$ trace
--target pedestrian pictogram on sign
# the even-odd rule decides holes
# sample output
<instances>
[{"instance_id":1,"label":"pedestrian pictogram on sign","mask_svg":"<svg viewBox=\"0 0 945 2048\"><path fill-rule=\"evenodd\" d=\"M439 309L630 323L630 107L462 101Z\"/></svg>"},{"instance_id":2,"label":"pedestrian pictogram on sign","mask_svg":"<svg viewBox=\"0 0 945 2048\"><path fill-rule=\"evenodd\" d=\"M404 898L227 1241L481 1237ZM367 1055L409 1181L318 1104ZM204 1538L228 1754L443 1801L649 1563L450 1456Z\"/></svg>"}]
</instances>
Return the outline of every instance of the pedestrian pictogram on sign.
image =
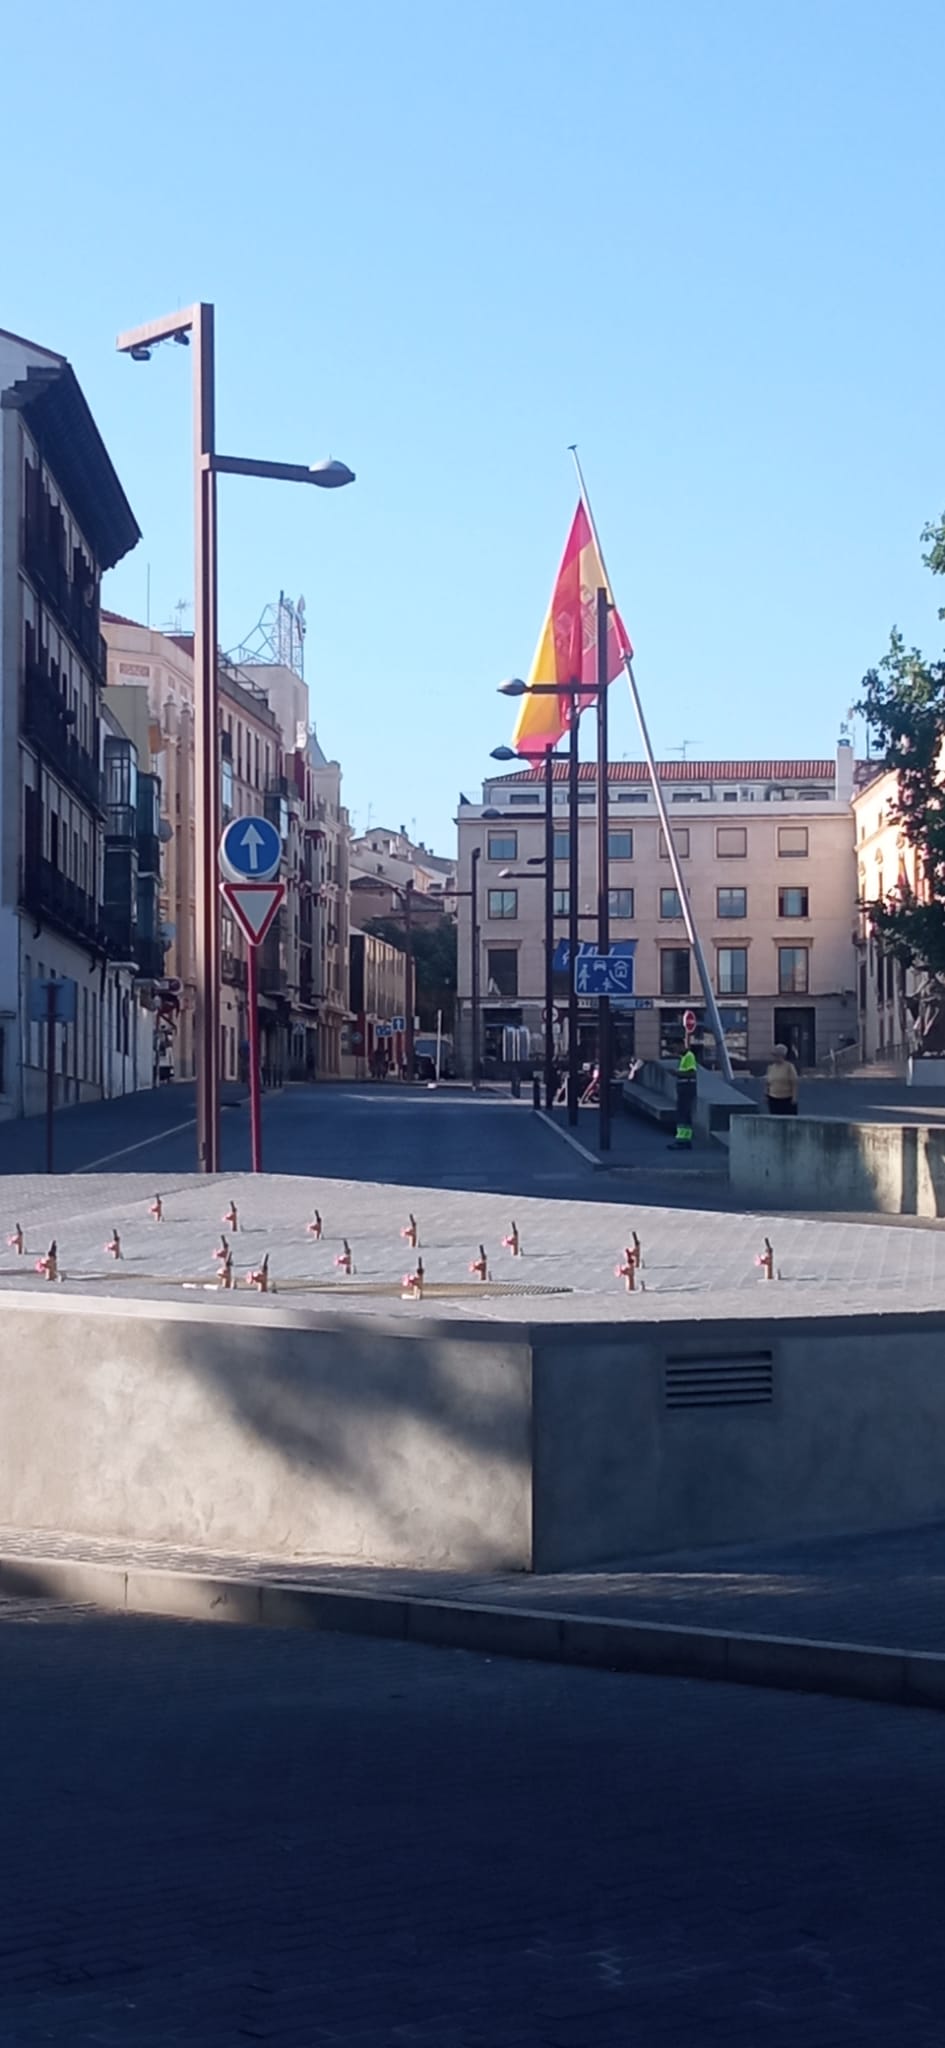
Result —
<instances>
[{"instance_id":1,"label":"pedestrian pictogram on sign","mask_svg":"<svg viewBox=\"0 0 945 2048\"><path fill-rule=\"evenodd\" d=\"M261 883L224 881L221 885L221 894L249 945L254 948L263 942L286 896L286 884L281 881Z\"/></svg>"}]
</instances>

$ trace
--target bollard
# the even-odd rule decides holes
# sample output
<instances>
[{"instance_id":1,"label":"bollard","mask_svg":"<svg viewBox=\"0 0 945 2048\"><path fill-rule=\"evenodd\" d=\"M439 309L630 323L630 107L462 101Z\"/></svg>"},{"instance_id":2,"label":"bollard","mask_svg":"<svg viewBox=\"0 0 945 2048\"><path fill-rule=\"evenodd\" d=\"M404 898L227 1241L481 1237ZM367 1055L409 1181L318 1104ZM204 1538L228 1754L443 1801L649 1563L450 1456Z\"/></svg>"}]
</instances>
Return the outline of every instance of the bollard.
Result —
<instances>
[{"instance_id":1,"label":"bollard","mask_svg":"<svg viewBox=\"0 0 945 2048\"><path fill-rule=\"evenodd\" d=\"M220 1287L227 1291L232 1290L234 1285L233 1276L233 1252L224 1239L223 1244L218 1250L216 1256L220 1262L217 1269L217 1277Z\"/></svg>"},{"instance_id":2,"label":"bollard","mask_svg":"<svg viewBox=\"0 0 945 2048\"><path fill-rule=\"evenodd\" d=\"M8 1246L14 1250L17 1256L23 1256L25 1252L25 1236L21 1225L18 1221L15 1227L15 1231L7 1240Z\"/></svg>"},{"instance_id":3,"label":"bollard","mask_svg":"<svg viewBox=\"0 0 945 2048\"><path fill-rule=\"evenodd\" d=\"M764 1251L755 1257L755 1265L762 1270L764 1281L773 1281L775 1277L773 1248L767 1235L764 1239Z\"/></svg>"},{"instance_id":4,"label":"bollard","mask_svg":"<svg viewBox=\"0 0 945 2048\"><path fill-rule=\"evenodd\" d=\"M110 1255L117 1261L123 1258L120 1235L116 1227L111 1238L103 1248L106 1254Z\"/></svg>"},{"instance_id":5,"label":"bollard","mask_svg":"<svg viewBox=\"0 0 945 2048\"><path fill-rule=\"evenodd\" d=\"M417 1249L419 1242L418 1226L412 1211L409 1215L408 1225L401 1230L401 1236L412 1249Z\"/></svg>"},{"instance_id":6,"label":"bollard","mask_svg":"<svg viewBox=\"0 0 945 2048\"><path fill-rule=\"evenodd\" d=\"M642 1255L642 1249L639 1237L635 1230L631 1231L631 1246L638 1269L642 1269L644 1262Z\"/></svg>"},{"instance_id":7,"label":"bollard","mask_svg":"<svg viewBox=\"0 0 945 2048\"><path fill-rule=\"evenodd\" d=\"M58 1262L58 1253L57 1242L54 1238L50 1244L47 1255L36 1262L35 1272L44 1276L48 1282L56 1282L60 1278Z\"/></svg>"},{"instance_id":8,"label":"bollard","mask_svg":"<svg viewBox=\"0 0 945 2048\"><path fill-rule=\"evenodd\" d=\"M221 1234L220 1243L216 1249L214 1254L214 1258L219 1261L224 1261L232 1256L228 1240L225 1234Z\"/></svg>"},{"instance_id":9,"label":"bollard","mask_svg":"<svg viewBox=\"0 0 945 2048\"><path fill-rule=\"evenodd\" d=\"M422 1299L424 1286L424 1268L422 1259L418 1259L416 1271L403 1275L402 1289L402 1299Z\"/></svg>"},{"instance_id":10,"label":"bollard","mask_svg":"<svg viewBox=\"0 0 945 2048\"><path fill-rule=\"evenodd\" d=\"M351 1249L347 1239L343 1239L343 1251L335 1257L334 1262L335 1267L340 1269L346 1276L351 1276L354 1272L353 1257Z\"/></svg>"},{"instance_id":11,"label":"bollard","mask_svg":"<svg viewBox=\"0 0 945 2048\"><path fill-rule=\"evenodd\" d=\"M247 1280L250 1287L264 1294L274 1290L271 1285L269 1275L269 1254L267 1253L258 1269L250 1270L247 1275Z\"/></svg>"},{"instance_id":12,"label":"bollard","mask_svg":"<svg viewBox=\"0 0 945 2048\"><path fill-rule=\"evenodd\" d=\"M316 1209L311 1220L307 1226L307 1233L316 1241L320 1241L323 1233L323 1225L322 1218L318 1210Z\"/></svg>"},{"instance_id":13,"label":"bollard","mask_svg":"<svg viewBox=\"0 0 945 2048\"><path fill-rule=\"evenodd\" d=\"M614 1269L616 1277L624 1279L627 1293L636 1291L638 1267L640 1263L636 1247L632 1246L625 1249L623 1262ZM641 1279L639 1283L640 1290L645 1292L645 1284Z\"/></svg>"},{"instance_id":14,"label":"bollard","mask_svg":"<svg viewBox=\"0 0 945 2048\"><path fill-rule=\"evenodd\" d=\"M487 1256L484 1246L480 1243L478 1259L472 1262L469 1267L470 1273L476 1276L482 1283L489 1279Z\"/></svg>"},{"instance_id":15,"label":"bollard","mask_svg":"<svg viewBox=\"0 0 945 2048\"><path fill-rule=\"evenodd\" d=\"M517 1224L513 1219L510 1234L502 1239L502 1246L510 1251L512 1257L517 1258L523 1256L521 1241Z\"/></svg>"},{"instance_id":16,"label":"bollard","mask_svg":"<svg viewBox=\"0 0 945 2048\"><path fill-rule=\"evenodd\" d=\"M542 1097L541 1078L537 1073L533 1075L532 1087L533 1093L533 1109L540 1110L542 1106Z\"/></svg>"},{"instance_id":17,"label":"bollard","mask_svg":"<svg viewBox=\"0 0 945 2048\"><path fill-rule=\"evenodd\" d=\"M222 1219L223 1223L229 1227L235 1235L239 1229L238 1213L235 1201L231 1201L230 1207L224 1215Z\"/></svg>"},{"instance_id":18,"label":"bollard","mask_svg":"<svg viewBox=\"0 0 945 2048\"><path fill-rule=\"evenodd\" d=\"M158 1223L163 1222L163 1204L161 1196L157 1194L154 1199L149 1212L152 1218Z\"/></svg>"}]
</instances>

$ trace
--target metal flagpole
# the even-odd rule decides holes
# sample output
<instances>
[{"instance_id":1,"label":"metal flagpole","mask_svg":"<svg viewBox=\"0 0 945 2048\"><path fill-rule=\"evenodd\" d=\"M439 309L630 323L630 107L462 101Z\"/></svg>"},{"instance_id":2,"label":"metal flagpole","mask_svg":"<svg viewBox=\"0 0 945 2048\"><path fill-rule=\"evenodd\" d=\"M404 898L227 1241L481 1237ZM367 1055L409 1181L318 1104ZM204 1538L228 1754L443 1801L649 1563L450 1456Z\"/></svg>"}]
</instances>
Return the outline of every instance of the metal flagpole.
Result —
<instances>
[{"instance_id":1,"label":"metal flagpole","mask_svg":"<svg viewBox=\"0 0 945 2048\"><path fill-rule=\"evenodd\" d=\"M630 654L623 654L623 660L660 823L688 939L695 958L707 1013L717 1047L720 1067L724 1077L730 1083L734 1082L733 1071L714 991L692 913L690 901L673 836L664 795L659 778ZM581 498L611 597L612 588L601 548L576 445L571 446Z\"/></svg>"},{"instance_id":2,"label":"metal flagpole","mask_svg":"<svg viewBox=\"0 0 945 2048\"><path fill-rule=\"evenodd\" d=\"M599 588L596 593L597 667L597 789L598 951L606 955L610 945L609 899L609 809L607 683L607 642L610 608L607 589ZM611 1144L610 1094L611 1052L611 1027L610 998L606 995L599 997L598 1062L599 1143L601 1151L609 1151Z\"/></svg>"}]
</instances>

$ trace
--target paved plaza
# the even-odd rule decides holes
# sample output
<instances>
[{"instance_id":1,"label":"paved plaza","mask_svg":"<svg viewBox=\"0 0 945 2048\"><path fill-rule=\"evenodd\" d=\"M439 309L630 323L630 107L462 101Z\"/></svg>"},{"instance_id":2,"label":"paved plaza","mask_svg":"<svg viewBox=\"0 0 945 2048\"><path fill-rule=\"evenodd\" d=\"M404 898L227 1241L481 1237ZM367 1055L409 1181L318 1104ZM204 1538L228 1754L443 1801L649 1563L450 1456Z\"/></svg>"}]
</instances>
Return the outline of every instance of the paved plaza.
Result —
<instances>
[{"instance_id":1,"label":"paved plaza","mask_svg":"<svg viewBox=\"0 0 945 2048\"><path fill-rule=\"evenodd\" d=\"M0 1933L0 2039L10 2048L206 2048L584 2048L940 2048L945 1990L940 1924L941 1807L945 1783L940 1717L862 1704L516 1664L346 1638L92 1617L78 1611L5 1603L0 1610L0 1793L8 1842Z\"/></svg>"},{"instance_id":2,"label":"paved plaza","mask_svg":"<svg viewBox=\"0 0 945 2048\"><path fill-rule=\"evenodd\" d=\"M106 1173L64 1177L10 1176L0 1181L0 1233L5 1241L22 1224L27 1252L19 1258L8 1245L0 1256L0 1288L51 1292L34 1267L55 1237L65 1292L208 1301L218 1299L215 1252L225 1231L232 1244L237 1291L225 1300L251 1314L256 1303L245 1282L268 1254L270 1276L284 1304L426 1320L446 1314L505 1322L762 1315L766 1318L939 1309L945 1296L945 1236L937 1230L636 1205L631 1198L591 1204L450 1189L280 1175L163 1178ZM418 1263L403 1235L412 1213L418 1223L427 1294L423 1301L402 1301L401 1279ZM643 1289L630 1295L614 1272L635 1229L641 1239ZM765 1282L757 1264L768 1237L781 1281ZM483 1287L469 1271L483 1245L491 1283ZM117 1261L105 1249L117 1228L123 1256ZM347 1241L353 1258L350 1276L337 1265ZM307 1231L317 1209L324 1235L316 1242ZM240 1228L228 1231L223 1218L236 1203ZM522 1257L503 1245L517 1225ZM149 1212L160 1194L164 1220L157 1224Z\"/></svg>"}]
</instances>

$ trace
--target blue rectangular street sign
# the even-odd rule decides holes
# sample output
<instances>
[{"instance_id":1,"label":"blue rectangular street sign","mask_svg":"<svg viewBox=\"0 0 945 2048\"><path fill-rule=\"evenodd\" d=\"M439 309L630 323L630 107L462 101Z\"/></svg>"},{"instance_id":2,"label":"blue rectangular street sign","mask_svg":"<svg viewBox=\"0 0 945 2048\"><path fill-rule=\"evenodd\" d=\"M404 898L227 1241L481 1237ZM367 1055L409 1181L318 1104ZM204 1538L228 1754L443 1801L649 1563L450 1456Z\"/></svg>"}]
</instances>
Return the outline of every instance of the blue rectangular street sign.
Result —
<instances>
[{"instance_id":1,"label":"blue rectangular street sign","mask_svg":"<svg viewBox=\"0 0 945 2048\"><path fill-rule=\"evenodd\" d=\"M585 952L579 953L574 965L575 987L579 995L627 998L633 994L633 956L624 954Z\"/></svg>"}]
</instances>

